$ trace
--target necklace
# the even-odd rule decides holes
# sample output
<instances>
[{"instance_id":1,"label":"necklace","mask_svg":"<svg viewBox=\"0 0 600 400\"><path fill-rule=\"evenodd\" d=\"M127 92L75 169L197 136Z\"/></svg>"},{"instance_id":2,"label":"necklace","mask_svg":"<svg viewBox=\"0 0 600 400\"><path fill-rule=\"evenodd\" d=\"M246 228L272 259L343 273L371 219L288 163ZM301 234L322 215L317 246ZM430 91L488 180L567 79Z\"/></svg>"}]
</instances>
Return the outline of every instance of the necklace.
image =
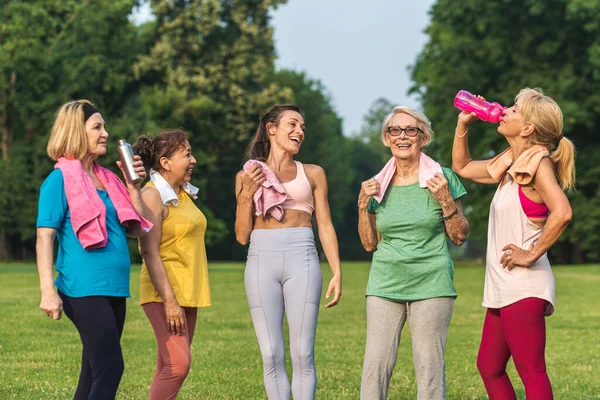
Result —
<instances>
[{"instance_id":1,"label":"necklace","mask_svg":"<svg viewBox=\"0 0 600 400\"><path fill-rule=\"evenodd\" d=\"M396 175L400 177L401 178L405 179L410 177L414 175L418 172L418 166L413 172L407 175L402 175L397 172L399 171L396 171Z\"/></svg>"}]
</instances>

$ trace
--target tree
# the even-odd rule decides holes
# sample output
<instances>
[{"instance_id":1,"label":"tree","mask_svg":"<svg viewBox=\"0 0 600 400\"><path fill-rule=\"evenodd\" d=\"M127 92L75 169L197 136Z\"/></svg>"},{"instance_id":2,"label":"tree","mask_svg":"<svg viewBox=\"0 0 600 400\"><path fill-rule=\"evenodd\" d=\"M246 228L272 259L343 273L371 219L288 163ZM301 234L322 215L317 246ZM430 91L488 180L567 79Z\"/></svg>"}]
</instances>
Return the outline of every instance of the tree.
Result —
<instances>
[{"instance_id":1,"label":"tree","mask_svg":"<svg viewBox=\"0 0 600 400\"><path fill-rule=\"evenodd\" d=\"M395 106L391 101L385 98L380 98L375 100L363 118L363 123L360 132L354 137L367 146L372 153L378 155L377 159L370 158L369 162L373 163L375 168L381 167L392 157L389 149L383 145L381 138L381 131L383 122L386 116L390 114Z\"/></svg>"},{"instance_id":2,"label":"tree","mask_svg":"<svg viewBox=\"0 0 600 400\"><path fill-rule=\"evenodd\" d=\"M2 159L0 163L0 191L3 195L0 204L4 211L0 220L0 258L21 257L21 243L33 239L37 199L35 194L42 180L50 172L52 164L45 154L45 146L54 114L59 105L73 98L89 98L107 115L115 114L125 100L132 81L131 66L136 56L139 37L134 26L128 19L135 0L102 1L46 0L19 1L3 0L0 4L0 130L2 134Z\"/></svg>"},{"instance_id":3,"label":"tree","mask_svg":"<svg viewBox=\"0 0 600 400\"><path fill-rule=\"evenodd\" d=\"M411 71L414 83L412 91L420 96L426 113L438 127L435 141L439 155L446 163L450 161L452 139L458 111L452 107L452 100L459 89L466 89L506 105L511 105L516 94L522 87L541 87L561 105L565 119L565 135L573 140L580 149L577 161L578 191L568 194L574 210L574 218L566 233L550 253L555 259L565 262L588 262L600 260L600 198L599 194L600 170L595 159L600 149L598 112L600 105L600 1L560 0L549 2L541 0L513 1L494 1L470 0L459 2L440 0L431 8L431 22L426 31L430 38ZM472 229L472 237L485 237L488 208L495 188L464 182L470 194L465 200ZM485 159L507 147L505 140L495 132L495 126L477 122L470 127L470 146L473 159Z\"/></svg>"},{"instance_id":4,"label":"tree","mask_svg":"<svg viewBox=\"0 0 600 400\"><path fill-rule=\"evenodd\" d=\"M253 132L259 113L273 103L292 97L288 91L266 83L274 71L274 51L269 11L285 0L200 0L180 1L152 0L151 5L156 20L154 30L155 42L148 54L140 57L134 68L136 74L146 85L139 98L146 115L141 127L148 133L156 133L166 127L183 127L188 133L200 172L194 182L200 186L199 201L208 219L207 244L214 244L223 239L228 231L226 224L233 221L235 210L233 190L234 176L240 166L243 151Z\"/></svg>"}]
</instances>

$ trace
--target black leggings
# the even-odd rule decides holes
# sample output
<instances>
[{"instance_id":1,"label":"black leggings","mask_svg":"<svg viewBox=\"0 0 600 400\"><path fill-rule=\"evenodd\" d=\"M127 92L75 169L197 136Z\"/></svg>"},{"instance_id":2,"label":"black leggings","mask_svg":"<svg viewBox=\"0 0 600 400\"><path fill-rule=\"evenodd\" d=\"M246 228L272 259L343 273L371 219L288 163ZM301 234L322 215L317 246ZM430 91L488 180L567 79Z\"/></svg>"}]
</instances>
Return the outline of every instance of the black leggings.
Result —
<instances>
[{"instance_id":1,"label":"black leggings","mask_svg":"<svg viewBox=\"0 0 600 400\"><path fill-rule=\"evenodd\" d=\"M125 297L93 296L79 298L69 297L59 291L65 313L74 324L79 332L83 347L81 371L74 400L103 400L114 399L124 370L124 365L120 342L126 314L126 301Z\"/></svg>"}]
</instances>

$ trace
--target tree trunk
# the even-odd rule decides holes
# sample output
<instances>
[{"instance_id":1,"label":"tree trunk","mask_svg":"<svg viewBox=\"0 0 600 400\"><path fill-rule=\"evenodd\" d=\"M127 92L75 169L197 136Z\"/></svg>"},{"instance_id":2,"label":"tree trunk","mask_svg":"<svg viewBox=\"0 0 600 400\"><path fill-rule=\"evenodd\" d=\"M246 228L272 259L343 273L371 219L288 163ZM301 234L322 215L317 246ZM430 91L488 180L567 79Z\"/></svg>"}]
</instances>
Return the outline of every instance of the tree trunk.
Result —
<instances>
[{"instance_id":1,"label":"tree trunk","mask_svg":"<svg viewBox=\"0 0 600 400\"><path fill-rule=\"evenodd\" d=\"M3 132L2 137L2 160L9 160L9 148L13 138L12 113L12 99L14 96L16 91L15 87L17 75L16 76L16 71L12 71L9 86L5 93L5 98L3 104L3 115L2 128Z\"/></svg>"},{"instance_id":2,"label":"tree trunk","mask_svg":"<svg viewBox=\"0 0 600 400\"><path fill-rule=\"evenodd\" d=\"M10 255L7 249L6 231L0 231L0 260L7 261L5 260L10 260Z\"/></svg>"}]
</instances>

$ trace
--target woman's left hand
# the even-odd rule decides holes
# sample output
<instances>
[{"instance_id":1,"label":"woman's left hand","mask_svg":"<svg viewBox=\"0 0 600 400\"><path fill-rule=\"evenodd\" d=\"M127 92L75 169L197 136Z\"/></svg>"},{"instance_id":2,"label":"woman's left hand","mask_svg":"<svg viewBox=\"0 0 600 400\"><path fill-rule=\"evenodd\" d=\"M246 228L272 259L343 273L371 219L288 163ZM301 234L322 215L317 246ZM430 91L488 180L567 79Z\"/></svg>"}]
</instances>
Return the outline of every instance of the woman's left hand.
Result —
<instances>
[{"instance_id":1,"label":"woman's left hand","mask_svg":"<svg viewBox=\"0 0 600 400\"><path fill-rule=\"evenodd\" d=\"M117 166L120 168L125 179L127 186L129 190L136 190L140 189L142 183L146 178L147 174L140 156L138 155L133 155L134 161L133 163L134 171L143 178L141 181L136 184L131 184L127 179L126 173L120 160L116 161Z\"/></svg>"},{"instance_id":2,"label":"woman's left hand","mask_svg":"<svg viewBox=\"0 0 600 400\"><path fill-rule=\"evenodd\" d=\"M426 182L428 188L431 192L435 198L440 204L443 209L445 204L448 204L453 202L452 196L446 179L442 173L436 173L433 177Z\"/></svg>"},{"instance_id":3,"label":"woman's left hand","mask_svg":"<svg viewBox=\"0 0 600 400\"><path fill-rule=\"evenodd\" d=\"M333 300L326 305L325 308L329 308L334 306L338 304L342 293L342 288L341 275L334 275L330 281L326 295L327 300L330 297L332 292L334 292L334 296Z\"/></svg>"},{"instance_id":4,"label":"woman's left hand","mask_svg":"<svg viewBox=\"0 0 600 400\"><path fill-rule=\"evenodd\" d=\"M500 260L502 267L509 270L509 271L516 267L520 267L527 268L533 264L534 260L532 260L530 256L534 246L533 243L530 247L529 250L525 250L513 244L510 244L502 248L503 254Z\"/></svg>"}]
</instances>

